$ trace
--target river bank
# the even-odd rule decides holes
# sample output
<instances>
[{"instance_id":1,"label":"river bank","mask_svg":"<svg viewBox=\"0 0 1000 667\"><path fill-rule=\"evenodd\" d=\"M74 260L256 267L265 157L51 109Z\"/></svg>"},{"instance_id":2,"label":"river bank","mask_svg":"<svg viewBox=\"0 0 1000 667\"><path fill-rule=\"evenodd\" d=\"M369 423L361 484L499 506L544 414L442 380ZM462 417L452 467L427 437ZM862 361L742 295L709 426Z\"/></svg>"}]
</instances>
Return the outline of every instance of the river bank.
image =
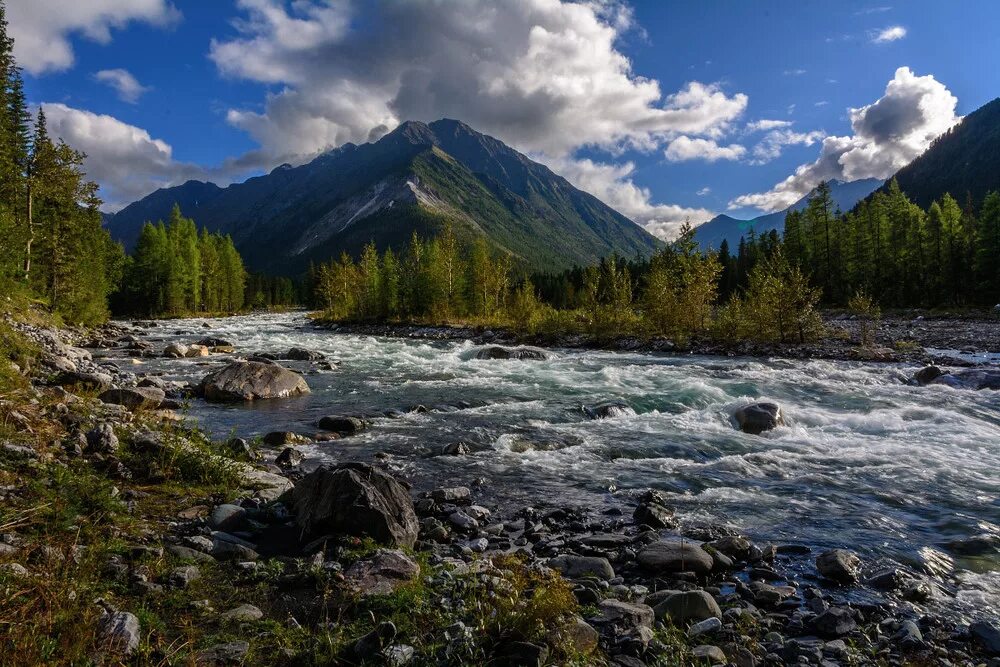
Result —
<instances>
[{"instance_id":1,"label":"river bank","mask_svg":"<svg viewBox=\"0 0 1000 667\"><path fill-rule=\"evenodd\" d=\"M531 402L526 386L505 388L512 363L534 384L532 361L474 360L479 351L464 345L372 347L366 336L334 336L323 353L303 322L252 320L168 323L174 329L116 326L74 334L22 326L20 330L41 349L27 384L6 398L4 424L22 423L4 432L5 498L15 520L4 514L3 584L37 592L54 573L73 592L81 645L90 641L106 662L195 662L201 664L608 664L628 666L667 664L987 664L998 649L996 619L952 604L969 598L958 573L939 560L888 567L859 543L818 544L803 533L745 537L738 526L693 510L681 495L637 486L602 503L576 502L572 485L533 487L518 466L525 492L516 506L494 486L507 485L499 471L482 466L491 459L557 461L560 451L582 460L567 432L568 449L541 449L538 434L525 430L501 452L467 437L465 447L442 431L412 430L513 404L492 404L471 393L463 371ZM310 397L275 399L250 406L206 403L192 395L196 381L241 356L293 368L314 390ZM309 489L349 487L381 499L366 522L351 521L358 495L323 500ZM567 356L557 387L580 385L593 400L603 399L576 368L599 360ZM173 420L184 413L237 430L235 438L202 436ZM404 367L359 366L374 354L412 358L425 376L403 376ZM58 521L34 508L84 490L89 509L62 507ZM584 438L628 424L616 418L579 421L569 422ZM103 375L119 394L99 394L63 374ZM971 556L988 560L997 547L987 536L955 546ZM636 382L649 383L636 357L618 357ZM689 367L701 374L747 373L747 367ZM455 426L472 436L486 424L462 422ZM378 391L344 400L372 381ZM130 408L119 405L136 390L143 398ZM424 442L402 448L395 437L410 442L423 432ZM308 403L334 390L342 399ZM389 377L403 386L387 395ZM640 385L638 395L663 390ZM309 343L293 353L289 341ZM51 480L38 489L28 479ZM7 602L0 621L16 609Z\"/></svg>"}]
</instances>

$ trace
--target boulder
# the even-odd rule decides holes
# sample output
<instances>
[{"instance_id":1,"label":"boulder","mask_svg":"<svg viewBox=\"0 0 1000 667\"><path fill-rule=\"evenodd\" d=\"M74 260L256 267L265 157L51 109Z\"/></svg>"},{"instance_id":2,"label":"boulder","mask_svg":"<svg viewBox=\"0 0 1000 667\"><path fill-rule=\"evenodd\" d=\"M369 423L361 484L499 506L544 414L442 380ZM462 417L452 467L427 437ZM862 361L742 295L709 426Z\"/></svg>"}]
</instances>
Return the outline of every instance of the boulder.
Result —
<instances>
[{"instance_id":1,"label":"boulder","mask_svg":"<svg viewBox=\"0 0 1000 667\"><path fill-rule=\"evenodd\" d=\"M219 619L225 622L250 622L260 620L264 615L262 611L256 606L249 604L242 604L222 614Z\"/></svg>"},{"instance_id":2,"label":"boulder","mask_svg":"<svg viewBox=\"0 0 1000 667\"><path fill-rule=\"evenodd\" d=\"M834 581L844 584L850 584L857 581L861 563L859 557L853 553L842 549L833 549L820 554L816 559L816 567L821 575Z\"/></svg>"},{"instance_id":3,"label":"boulder","mask_svg":"<svg viewBox=\"0 0 1000 667\"><path fill-rule=\"evenodd\" d=\"M746 433L758 435L766 431L785 424L780 406L774 403L766 402L760 402L744 406L735 411L733 417L741 430Z\"/></svg>"},{"instance_id":4,"label":"boulder","mask_svg":"<svg viewBox=\"0 0 1000 667\"><path fill-rule=\"evenodd\" d=\"M302 453L291 447L287 447L275 458L275 464L282 467L294 467L300 464L304 457Z\"/></svg>"},{"instance_id":5,"label":"boulder","mask_svg":"<svg viewBox=\"0 0 1000 667\"><path fill-rule=\"evenodd\" d=\"M118 388L108 389L101 393L98 398L104 403L122 405L130 410L149 409L158 408L165 398L164 390L154 387L136 387L134 388Z\"/></svg>"},{"instance_id":6,"label":"boulder","mask_svg":"<svg viewBox=\"0 0 1000 667\"><path fill-rule=\"evenodd\" d=\"M511 348L507 348L499 346L491 346L481 349L476 355L477 359L487 360L491 359L512 360L543 360L547 359L547 354L543 351L538 349L525 347Z\"/></svg>"},{"instance_id":7,"label":"boulder","mask_svg":"<svg viewBox=\"0 0 1000 667\"><path fill-rule=\"evenodd\" d=\"M548 566L558 571L568 578L593 578L605 580L613 579L615 575L613 568L607 558L599 557L568 555L562 555L549 559Z\"/></svg>"},{"instance_id":8,"label":"boulder","mask_svg":"<svg viewBox=\"0 0 1000 667\"><path fill-rule=\"evenodd\" d=\"M814 624L817 634L824 637L831 638L838 638L850 632L856 628L857 624L849 609L842 607L831 607L814 618Z\"/></svg>"},{"instance_id":9,"label":"boulder","mask_svg":"<svg viewBox=\"0 0 1000 667\"><path fill-rule=\"evenodd\" d=\"M467 504L471 503L471 491L468 487L462 486L457 487L444 487L432 490L428 496L436 502L456 504Z\"/></svg>"},{"instance_id":10,"label":"boulder","mask_svg":"<svg viewBox=\"0 0 1000 667\"><path fill-rule=\"evenodd\" d=\"M633 513L633 517L636 523L640 525L645 525L654 529L673 528L677 525L676 521L671 510L657 503L650 502L640 504Z\"/></svg>"},{"instance_id":11,"label":"boulder","mask_svg":"<svg viewBox=\"0 0 1000 667\"><path fill-rule=\"evenodd\" d=\"M986 654L993 656L1000 656L1000 628L994 624L984 620L980 620L972 623L969 627L970 634L976 642Z\"/></svg>"},{"instance_id":12,"label":"boulder","mask_svg":"<svg viewBox=\"0 0 1000 667\"><path fill-rule=\"evenodd\" d=\"M913 381L920 386L928 384L945 373L938 367L933 365L929 365L916 372L913 377Z\"/></svg>"},{"instance_id":13,"label":"boulder","mask_svg":"<svg viewBox=\"0 0 1000 667\"><path fill-rule=\"evenodd\" d=\"M351 565L344 573L345 582L363 596L389 594L401 585L411 581L419 575L420 566L399 550L380 549L372 557L360 560Z\"/></svg>"},{"instance_id":14,"label":"boulder","mask_svg":"<svg viewBox=\"0 0 1000 667\"><path fill-rule=\"evenodd\" d=\"M77 371L63 372L56 379L56 384L65 387L74 387L102 391L109 388L112 384L112 378L108 375L101 373L92 373Z\"/></svg>"},{"instance_id":15,"label":"boulder","mask_svg":"<svg viewBox=\"0 0 1000 667\"><path fill-rule=\"evenodd\" d=\"M630 415L634 415L635 411L624 402L616 401L611 401L592 406L582 406L583 413L590 419L604 419Z\"/></svg>"},{"instance_id":16,"label":"boulder","mask_svg":"<svg viewBox=\"0 0 1000 667\"><path fill-rule=\"evenodd\" d=\"M630 631L643 627L648 628L652 627L655 616L654 610L647 605L626 602L614 599L605 599L598 604L598 615L590 620L596 625L613 625L625 631L626 635Z\"/></svg>"},{"instance_id":17,"label":"boulder","mask_svg":"<svg viewBox=\"0 0 1000 667\"><path fill-rule=\"evenodd\" d=\"M318 361L324 359L325 355L317 352L304 349L303 348L293 347L282 356L283 359L298 361Z\"/></svg>"},{"instance_id":18,"label":"boulder","mask_svg":"<svg viewBox=\"0 0 1000 667\"><path fill-rule=\"evenodd\" d=\"M96 453L107 454L112 454L117 452L119 447L119 441L111 424L106 422L102 422L93 429L86 433L86 437L88 449Z\"/></svg>"},{"instance_id":19,"label":"boulder","mask_svg":"<svg viewBox=\"0 0 1000 667\"><path fill-rule=\"evenodd\" d=\"M199 389L207 400L221 402L247 401L287 397L308 394L310 390L305 380L299 375L278 365L267 364L258 362L234 362L228 364L223 368L208 375L200 382Z\"/></svg>"},{"instance_id":20,"label":"boulder","mask_svg":"<svg viewBox=\"0 0 1000 667\"><path fill-rule=\"evenodd\" d=\"M197 653L194 658L195 664L200 667L220 667L243 664L246 655L249 651L249 643L245 641L233 641L214 645Z\"/></svg>"},{"instance_id":21,"label":"boulder","mask_svg":"<svg viewBox=\"0 0 1000 667\"><path fill-rule=\"evenodd\" d=\"M711 618L722 618L722 611L713 597L705 591L699 590L677 592L669 596L653 608L657 618L669 620L676 625L686 624L690 622L696 623Z\"/></svg>"},{"instance_id":22,"label":"boulder","mask_svg":"<svg viewBox=\"0 0 1000 667\"><path fill-rule=\"evenodd\" d=\"M364 420L360 418L351 416L327 416L320 419L318 423L319 428L337 433L342 436L347 436L354 435L366 429L366 424Z\"/></svg>"},{"instance_id":23,"label":"boulder","mask_svg":"<svg viewBox=\"0 0 1000 667\"><path fill-rule=\"evenodd\" d=\"M188 347L180 343L170 343L164 349L163 356L167 358L182 358L187 356L188 351Z\"/></svg>"},{"instance_id":24,"label":"boulder","mask_svg":"<svg viewBox=\"0 0 1000 667\"><path fill-rule=\"evenodd\" d=\"M140 642L140 624L138 618L130 612L110 611L101 616L98 622L97 635L103 650L108 653L119 656L130 656L138 649Z\"/></svg>"},{"instance_id":25,"label":"boulder","mask_svg":"<svg viewBox=\"0 0 1000 667\"><path fill-rule=\"evenodd\" d=\"M201 339L196 344L210 348L223 347L232 348L236 346L233 343L228 340L216 337L209 336Z\"/></svg>"},{"instance_id":26,"label":"boulder","mask_svg":"<svg viewBox=\"0 0 1000 667\"><path fill-rule=\"evenodd\" d=\"M210 351L208 347L203 345L196 345L198 344L189 346L185 354L185 358L189 358L206 357L210 355Z\"/></svg>"},{"instance_id":27,"label":"boulder","mask_svg":"<svg viewBox=\"0 0 1000 667\"><path fill-rule=\"evenodd\" d=\"M383 471L370 465L352 462L334 466L323 466L302 478L294 487L291 498L298 525L307 535L342 534L359 537L369 537L384 545L412 547L418 535L419 526L408 488L395 478Z\"/></svg>"},{"instance_id":28,"label":"boulder","mask_svg":"<svg viewBox=\"0 0 1000 667\"><path fill-rule=\"evenodd\" d=\"M672 538L659 541L649 545L638 554L637 559L640 565L649 572L656 574L668 574L682 572L693 572L697 574L706 574L712 569L713 563L712 556L701 547L699 543L681 538Z\"/></svg>"},{"instance_id":29,"label":"boulder","mask_svg":"<svg viewBox=\"0 0 1000 667\"><path fill-rule=\"evenodd\" d=\"M950 386L954 388L963 389L981 390L985 389L994 390L1000 390L1000 369L984 369L976 368L951 372L940 375L929 382L929 384L936 385L940 384Z\"/></svg>"},{"instance_id":30,"label":"boulder","mask_svg":"<svg viewBox=\"0 0 1000 667\"><path fill-rule=\"evenodd\" d=\"M208 516L208 524L211 529L231 532L240 529L246 520L247 516L247 512L244 508L237 505L227 503L216 506Z\"/></svg>"},{"instance_id":31,"label":"boulder","mask_svg":"<svg viewBox=\"0 0 1000 667\"><path fill-rule=\"evenodd\" d=\"M267 445L275 447L285 446L292 444L304 444L310 442L309 438L291 431L274 431L266 434L262 437L262 442Z\"/></svg>"}]
</instances>

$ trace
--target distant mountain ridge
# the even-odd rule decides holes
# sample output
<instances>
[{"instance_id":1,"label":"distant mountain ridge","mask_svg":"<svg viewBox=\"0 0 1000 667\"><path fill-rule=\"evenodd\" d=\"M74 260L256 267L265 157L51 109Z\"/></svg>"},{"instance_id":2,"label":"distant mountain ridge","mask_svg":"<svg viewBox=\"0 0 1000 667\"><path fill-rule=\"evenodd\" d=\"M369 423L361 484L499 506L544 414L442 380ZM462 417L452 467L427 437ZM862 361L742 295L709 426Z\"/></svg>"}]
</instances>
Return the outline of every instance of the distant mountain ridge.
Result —
<instances>
[{"instance_id":1,"label":"distant mountain ridge","mask_svg":"<svg viewBox=\"0 0 1000 667\"><path fill-rule=\"evenodd\" d=\"M295 275L304 271L309 261L325 261L345 251L355 255L371 240L381 248L403 249L413 231L425 236L436 232L449 220L460 238L468 240L483 234L497 249L511 253L524 267L536 270L558 270L591 263L614 253L629 257L649 254L661 245L659 241L634 222L497 139L481 134L457 120L444 119L428 124L408 120L376 142L360 145L346 144L300 166L281 165L269 173L224 188L196 181L157 191L105 218L109 232L131 249L144 222L165 219L175 202L199 225L231 236L251 270Z\"/></svg>"},{"instance_id":2,"label":"distant mountain ridge","mask_svg":"<svg viewBox=\"0 0 1000 667\"><path fill-rule=\"evenodd\" d=\"M719 215L695 228L695 239L703 249L718 249L723 240L727 240L731 249L735 252L741 237L746 236L752 231L758 236L777 230L779 235L783 232L785 219L789 211L800 211L805 209L816 192L812 191L787 209L748 220L740 220L724 214ZM858 181L846 182L835 180L829 181L831 197L836 207L843 211L848 211L882 185L883 181L879 179L863 179Z\"/></svg>"}]
</instances>

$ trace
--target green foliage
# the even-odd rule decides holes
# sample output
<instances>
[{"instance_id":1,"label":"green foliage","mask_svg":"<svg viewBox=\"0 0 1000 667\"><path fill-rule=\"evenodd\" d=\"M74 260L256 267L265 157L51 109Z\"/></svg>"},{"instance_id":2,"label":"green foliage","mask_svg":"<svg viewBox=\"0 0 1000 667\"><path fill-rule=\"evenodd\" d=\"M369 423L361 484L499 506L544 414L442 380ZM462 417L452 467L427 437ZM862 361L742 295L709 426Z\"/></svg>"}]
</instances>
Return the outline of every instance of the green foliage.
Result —
<instances>
[{"instance_id":1,"label":"green foliage","mask_svg":"<svg viewBox=\"0 0 1000 667\"><path fill-rule=\"evenodd\" d=\"M869 347L875 343L875 336L881 316L881 310L871 297L864 293L859 291L848 301L848 310L860 320L860 341L862 346Z\"/></svg>"}]
</instances>

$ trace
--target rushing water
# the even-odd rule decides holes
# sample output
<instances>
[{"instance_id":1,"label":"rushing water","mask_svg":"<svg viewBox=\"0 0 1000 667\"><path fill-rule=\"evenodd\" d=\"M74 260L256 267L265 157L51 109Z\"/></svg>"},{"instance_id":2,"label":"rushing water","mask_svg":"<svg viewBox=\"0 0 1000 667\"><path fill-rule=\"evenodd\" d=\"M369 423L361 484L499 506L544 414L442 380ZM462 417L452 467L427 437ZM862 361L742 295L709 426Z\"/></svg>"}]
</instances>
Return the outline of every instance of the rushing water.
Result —
<instances>
[{"instance_id":1,"label":"rushing water","mask_svg":"<svg viewBox=\"0 0 1000 667\"><path fill-rule=\"evenodd\" d=\"M971 558L947 543L983 534L1000 535L1000 394L903 384L916 367L852 362L734 359L555 349L545 361L476 360L478 347L468 342L439 342L336 334L309 327L302 314L223 318L202 329L203 320L168 322L148 331L150 341L193 341L206 333L234 341L240 352L282 352L295 345L320 352L340 364L334 371L315 371L313 364L287 364L305 372L313 393L306 397L226 407L193 402L187 414L220 438L233 432L245 438L275 430L314 431L317 419L326 414L375 414L422 404L431 410L394 419L379 417L364 435L306 447L309 454L320 458L366 460L383 451L419 488L485 479L476 494L511 510L524 505L583 505L597 510L624 505L632 493L652 487L666 491L683 520L725 522L762 541L803 543L815 547L848 547L857 550L869 565L894 562L942 576L959 591L955 605L977 612L1000 608L1000 564L995 553ZM788 425L756 437L735 430L729 416L741 405L762 398L782 405ZM142 361L135 370L162 373L169 379L197 380L226 358ZM587 420L580 407L609 400L625 401L635 412L601 420ZM474 454L464 457L433 456L443 445L461 440L471 443Z\"/></svg>"}]
</instances>

